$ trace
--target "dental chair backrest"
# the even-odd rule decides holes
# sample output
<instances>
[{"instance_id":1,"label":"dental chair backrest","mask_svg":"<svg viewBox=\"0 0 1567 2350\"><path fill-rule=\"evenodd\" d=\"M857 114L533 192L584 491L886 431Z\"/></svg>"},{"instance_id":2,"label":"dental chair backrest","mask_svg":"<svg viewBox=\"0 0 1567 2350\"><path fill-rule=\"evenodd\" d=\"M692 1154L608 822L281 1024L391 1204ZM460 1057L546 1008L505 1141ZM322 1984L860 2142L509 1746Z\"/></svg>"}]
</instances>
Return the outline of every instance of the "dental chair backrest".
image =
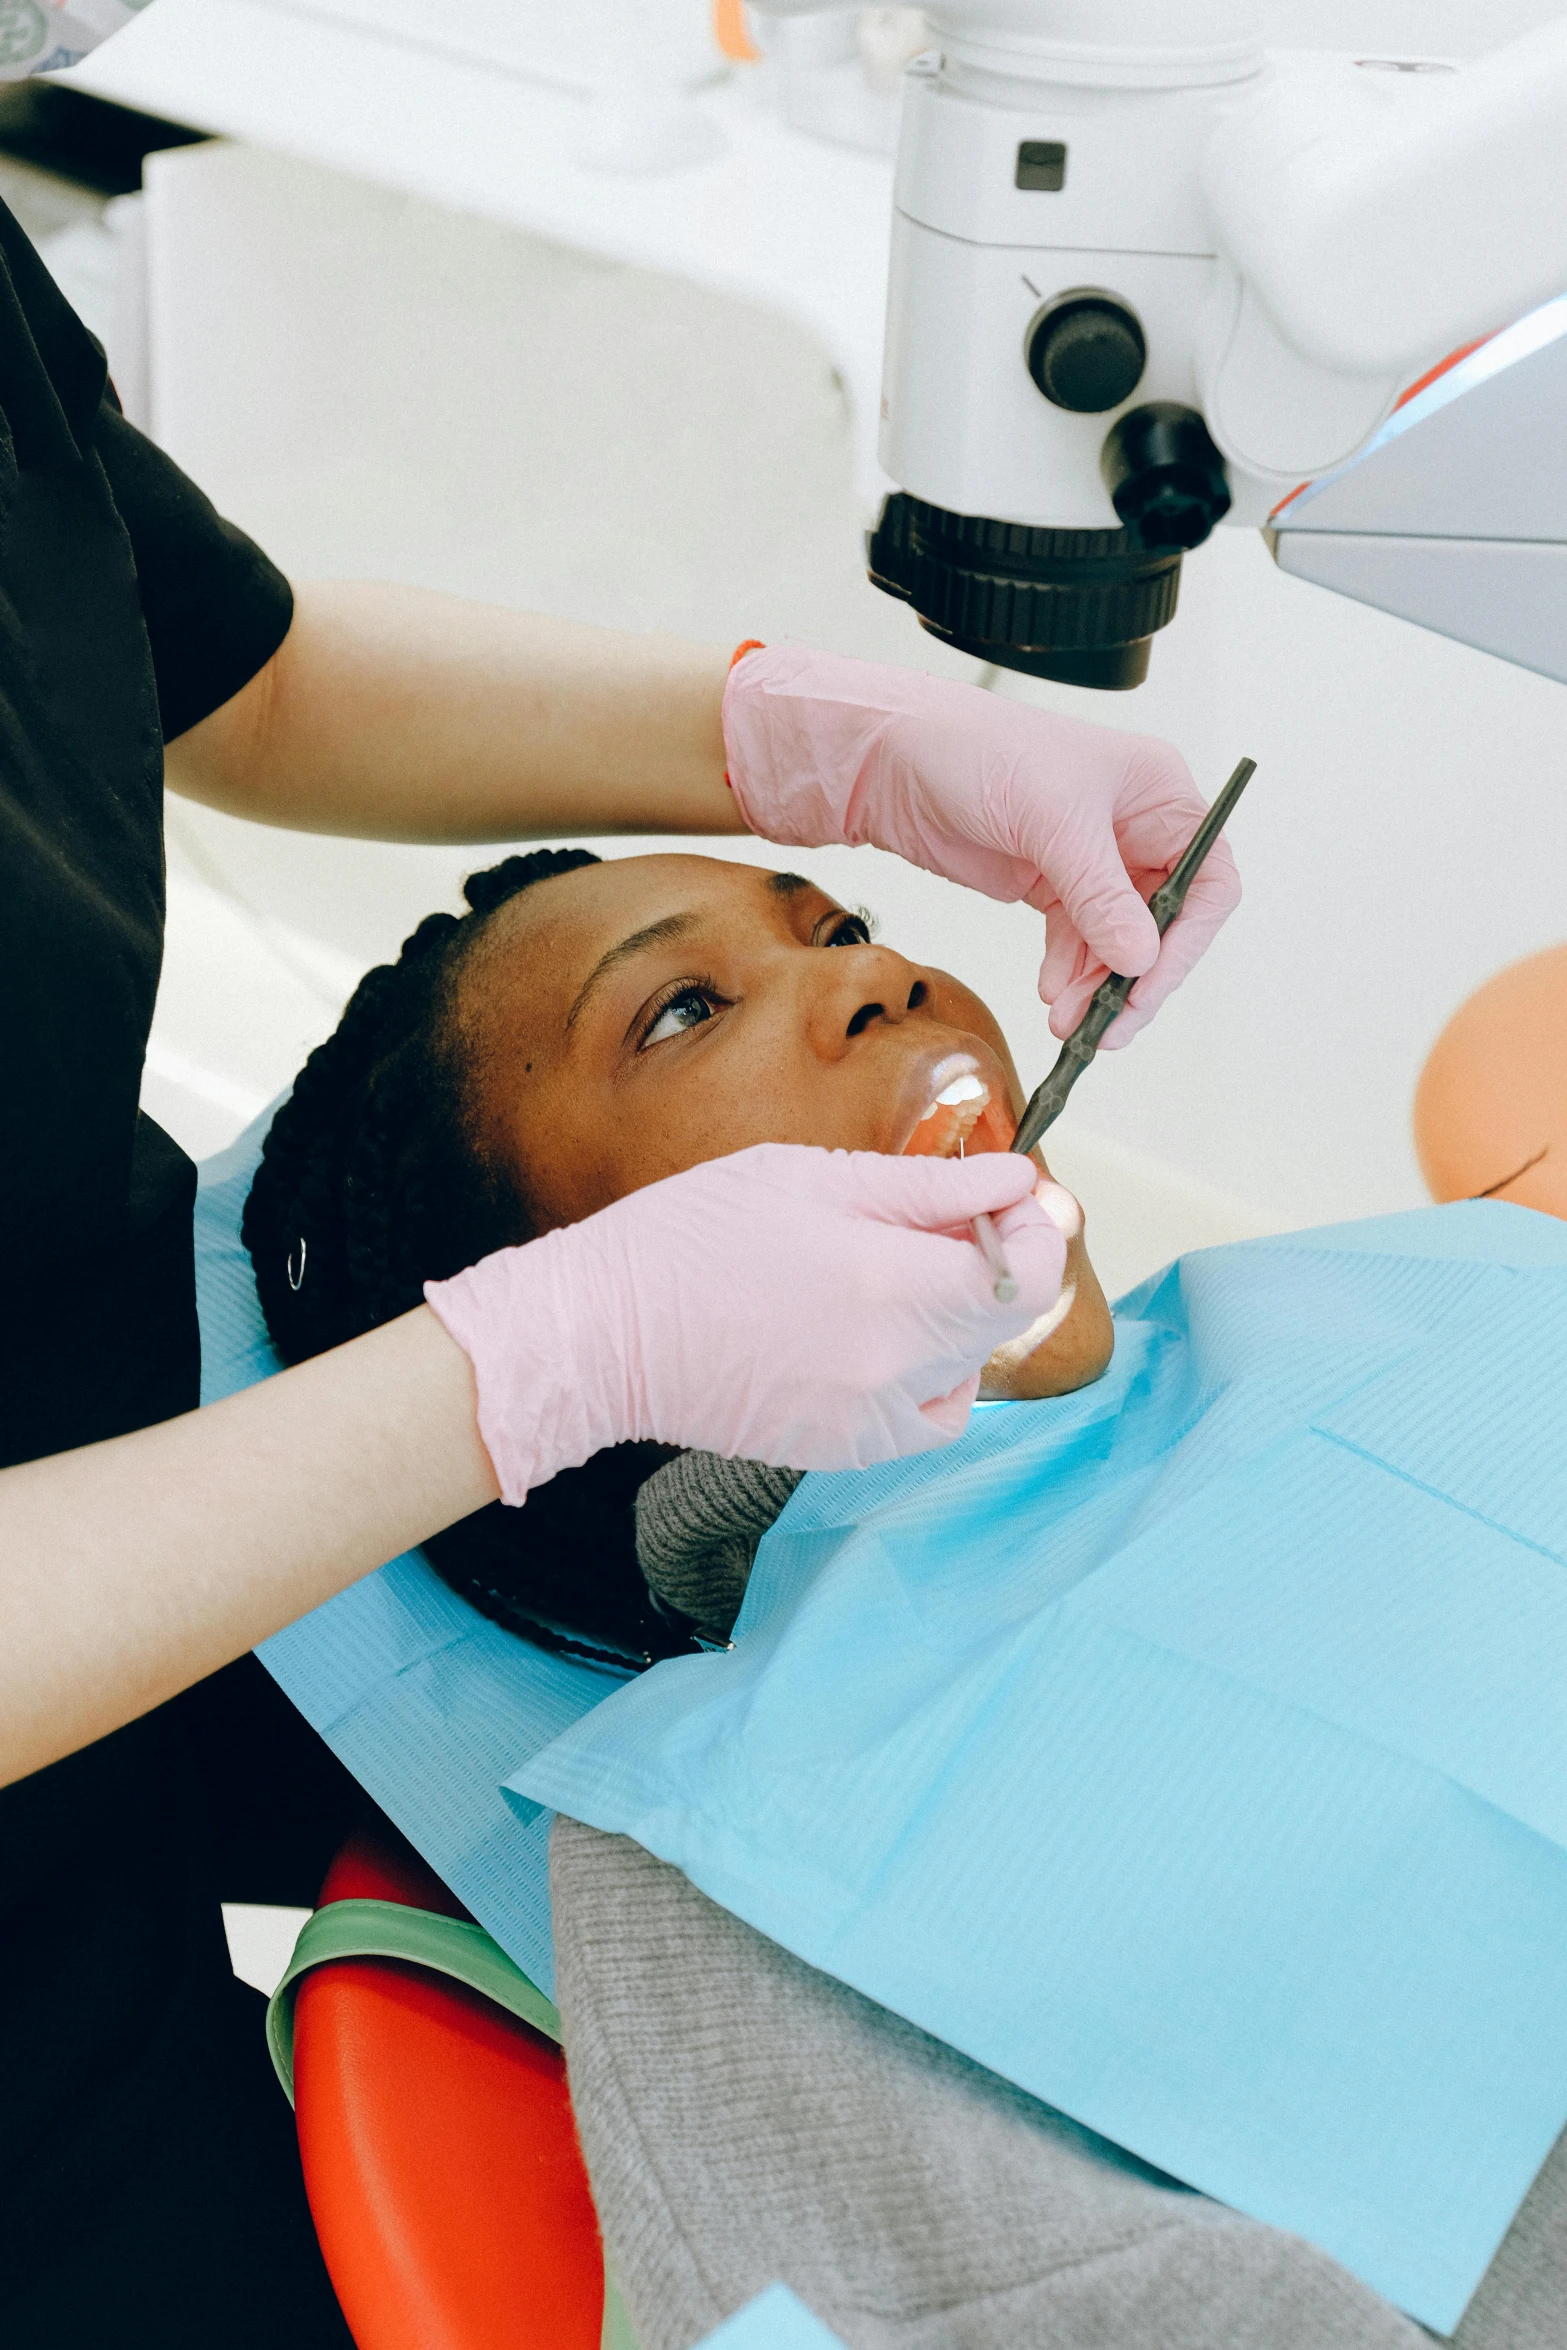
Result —
<instances>
[{"instance_id":1,"label":"dental chair backrest","mask_svg":"<svg viewBox=\"0 0 1567 2350\"><path fill-rule=\"evenodd\" d=\"M359 2350L600 2350L605 2301L604 2266L596 2216L578 2147L561 2054L549 2041L464 1984L398 1959L354 1957L314 1966L298 1985L293 2030L293 2077L301 2154L311 2209L333 2284ZM404 1841L384 1825L350 1839L327 1874L321 1904L371 1900L460 1918L461 1906Z\"/></svg>"}]
</instances>

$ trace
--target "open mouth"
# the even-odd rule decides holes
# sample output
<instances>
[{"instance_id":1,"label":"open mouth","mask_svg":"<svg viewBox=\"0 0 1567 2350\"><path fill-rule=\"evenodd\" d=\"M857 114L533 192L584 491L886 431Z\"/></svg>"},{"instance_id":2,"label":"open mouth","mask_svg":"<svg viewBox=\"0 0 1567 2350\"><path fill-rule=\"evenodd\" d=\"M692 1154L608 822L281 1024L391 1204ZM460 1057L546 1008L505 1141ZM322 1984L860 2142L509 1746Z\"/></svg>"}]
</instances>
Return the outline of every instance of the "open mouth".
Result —
<instances>
[{"instance_id":1,"label":"open mouth","mask_svg":"<svg viewBox=\"0 0 1567 2350\"><path fill-rule=\"evenodd\" d=\"M999 1152L1009 1148L1015 1125L998 1072L987 1071L973 1053L949 1055L918 1073L912 1128L903 1146L902 1155L949 1158L962 1155Z\"/></svg>"}]
</instances>

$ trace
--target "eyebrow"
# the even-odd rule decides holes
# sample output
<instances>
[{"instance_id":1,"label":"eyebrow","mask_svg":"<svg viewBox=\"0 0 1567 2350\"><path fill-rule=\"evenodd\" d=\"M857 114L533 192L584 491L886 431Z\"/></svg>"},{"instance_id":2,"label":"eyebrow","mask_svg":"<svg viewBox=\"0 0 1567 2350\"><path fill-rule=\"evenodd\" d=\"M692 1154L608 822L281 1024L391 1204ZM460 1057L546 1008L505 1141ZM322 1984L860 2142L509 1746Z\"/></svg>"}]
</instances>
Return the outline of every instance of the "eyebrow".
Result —
<instances>
[{"instance_id":1,"label":"eyebrow","mask_svg":"<svg viewBox=\"0 0 1567 2350\"><path fill-rule=\"evenodd\" d=\"M666 917L631 934L606 951L601 957L587 977L568 1011L565 1024L568 1029L575 1023L595 989L608 974L622 963L653 946L668 943L688 933L695 926L696 916L690 912Z\"/></svg>"},{"instance_id":2,"label":"eyebrow","mask_svg":"<svg viewBox=\"0 0 1567 2350\"><path fill-rule=\"evenodd\" d=\"M774 872L767 876L767 888L774 895L787 898L813 886L806 877L787 872Z\"/></svg>"}]
</instances>

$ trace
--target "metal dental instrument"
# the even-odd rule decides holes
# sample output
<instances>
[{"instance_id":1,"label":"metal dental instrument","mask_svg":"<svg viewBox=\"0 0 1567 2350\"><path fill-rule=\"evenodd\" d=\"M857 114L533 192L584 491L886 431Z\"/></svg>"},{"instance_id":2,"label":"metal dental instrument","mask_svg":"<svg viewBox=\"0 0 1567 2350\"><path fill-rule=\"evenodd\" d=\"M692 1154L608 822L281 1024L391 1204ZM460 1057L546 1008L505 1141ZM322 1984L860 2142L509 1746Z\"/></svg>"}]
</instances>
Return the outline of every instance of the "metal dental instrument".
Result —
<instances>
[{"instance_id":1,"label":"metal dental instrument","mask_svg":"<svg viewBox=\"0 0 1567 2350\"><path fill-rule=\"evenodd\" d=\"M1125 1006L1137 979L1112 973L1101 983L1081 1021L1063 1045L1056 1064L1029 1101L1012 1142L1012 1151L1027 1155L1061 1114L1074 1084L1094 1058L1108 1028ZM1210 808L1179 860L1148 902L1161 938L1179 914L1192 884L1256 768L1256 761L1244 757Z\"/></svg>"},{"instance_id":2,"label":"metal dental instrument","mask_svg":"<svg viewBox=\"0 0 1567 2350\"><path fill-rule=\"evenodd\" d=\"M972 1236L984 1259L992 1278L993 1294L998 1303L1010 1304L1017 1296L1017 1281L1012 1274L990 1214L980 1211L970 1220ZM960 1136L958 1148L960 1160L965 1156L963 1140Z\"/></svg>"},{"instance_id":3,"label":"metal dental instrument","mask_svg":"<svg viewBox=\"0 0 1567 2350\"><path fill-rule=\"evenodd\" d=\"M992 1278L993 1294L998 1303L1009 1304L1017 1297L1018 1284L1011 1272L990 1214L981 1211L970 1220L973 1237L984 1259Z\"/></svg>"}]
</instances>

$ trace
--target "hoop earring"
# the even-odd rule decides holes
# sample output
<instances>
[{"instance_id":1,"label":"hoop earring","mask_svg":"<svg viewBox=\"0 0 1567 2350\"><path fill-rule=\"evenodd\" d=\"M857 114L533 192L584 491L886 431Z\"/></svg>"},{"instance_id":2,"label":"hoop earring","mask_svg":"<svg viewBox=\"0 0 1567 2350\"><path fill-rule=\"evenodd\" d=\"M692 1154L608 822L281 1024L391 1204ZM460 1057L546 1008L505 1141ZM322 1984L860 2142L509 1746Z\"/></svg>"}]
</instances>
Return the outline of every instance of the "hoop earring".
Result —
<instances>
[{"instance_id":1,"label":"hoop earring","mask_svg":"<svg viewBox=\"0 0 1567 2350\"><path fill-rule=\"evenodd\" d=\"M305 1272L307 1245L306 1239L302 1235L299 1242L299 1272L296 1278L293 1265L293 1250L291 1249L286 1260L286 1271L291 1291L297 1293L301 1288Z\"/></svg>"}]
</instances>

